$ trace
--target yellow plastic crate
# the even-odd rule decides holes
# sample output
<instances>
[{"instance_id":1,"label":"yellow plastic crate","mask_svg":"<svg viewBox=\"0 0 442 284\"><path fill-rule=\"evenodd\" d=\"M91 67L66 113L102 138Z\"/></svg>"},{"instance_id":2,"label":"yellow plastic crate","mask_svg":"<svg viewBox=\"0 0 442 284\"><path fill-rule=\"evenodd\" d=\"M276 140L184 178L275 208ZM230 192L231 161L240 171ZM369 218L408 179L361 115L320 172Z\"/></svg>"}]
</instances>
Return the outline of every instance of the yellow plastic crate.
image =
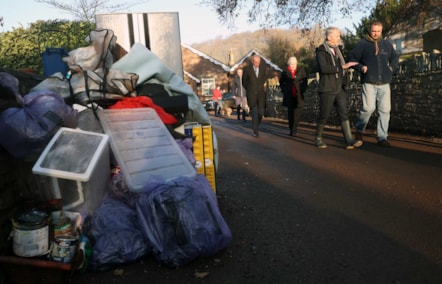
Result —
<instances>
[{"instance_id":1,"label":"yellow plastic crate","mask_svg":"<svg viewBox=\"0 0 442 284\"><path fill-rule=\"evenodd\" d=\"M192 135L194 139L193 144L193 150L196 161L196 170L198 174L204 174L208 180L214 192L216 192L216 170L214 162L213 136L212 131L212 126L194 126L192 129Z\"/></svg>"},{"instance_id":2,"label":"yellow plastic crate","mask_svg":"<svg viewBox=\"0 0 442 284\"><path fill-rule=\"evenodd\" d=\"M195 158L196 162L195 167L198 174L202 174L205 175L204 150L204 144L203 139L202 128L201 126L197 126L192 128L192 135L194 139L193 142L193 151Z\"/></svg>"}]
</instances>

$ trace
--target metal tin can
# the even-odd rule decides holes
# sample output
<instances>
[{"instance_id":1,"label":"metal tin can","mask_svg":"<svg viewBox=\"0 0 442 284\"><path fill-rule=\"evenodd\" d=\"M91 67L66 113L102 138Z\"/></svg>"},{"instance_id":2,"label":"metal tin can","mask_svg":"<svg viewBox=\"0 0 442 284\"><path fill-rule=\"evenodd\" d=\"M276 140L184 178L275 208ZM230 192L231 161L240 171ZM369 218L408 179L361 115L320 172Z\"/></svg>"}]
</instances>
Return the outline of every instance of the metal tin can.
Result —
<instances>
[{"instance_id":1,"label":"metal tin can","mask_svg":"<svg viewBox=\"0 0 442 284\"><path fill-rule=\"evenodd\" d=\"M192 133L193 131L192 130L194 123L185 123L184 126L184 133L186 137L191 138L193 137L193 133Z\"/></svg>"},{"instance_id":2,"label":"metal tin can","mask_svg":"<svg viewBox=\"0 0 442 284\"><path fill-rule=\"evenodd\" d=\"M65 216L61 216L53 220L52 224L53 226L53 233L54 237L62 235L72 235L72 232L71 219Z\"/></svg>"},{"instance_id":3,"label":"metal tin can","mask_svg":"<svg viewBox=\"0 0 442 284\"><path fill-rule=\"evenodd\" d=\"M17 256L26 257L32 257L47 254L49 251L49 215L46 211L38 209L27 209L19 212L13 216L12 220L13 228L13 251Z\"/></svg>"},{"instance_id":4,"label":"metal tin can","mask_svg":"<svg viewBox=\"0 0 442 284\"><path fill-rule=\"evenodd\" d=\"M52 260L65 263L71 263L75 255L78 243L78 239L76 237L72 236L56 236L55 239L51 253L51 256Z\"/></svg>"}]
</instances>

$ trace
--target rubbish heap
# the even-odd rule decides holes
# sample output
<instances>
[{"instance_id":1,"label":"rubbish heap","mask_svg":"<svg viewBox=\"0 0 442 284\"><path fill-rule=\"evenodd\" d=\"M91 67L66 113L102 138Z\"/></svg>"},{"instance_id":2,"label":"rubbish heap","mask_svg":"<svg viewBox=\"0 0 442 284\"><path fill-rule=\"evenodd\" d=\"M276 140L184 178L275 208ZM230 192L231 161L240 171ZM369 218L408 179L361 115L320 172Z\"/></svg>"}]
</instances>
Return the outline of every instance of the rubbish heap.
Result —
<instances>
[{"instance_id":1,"label":"rubbish heap","mask_svg":"<svg viewBox=\"0 0 442 284\"><path fill-rule=\"evenodd\" d=\"M232 237L230 230L219 210L216 197L215 173L217 165L217 142L208 115L198 98L184 81L144 46L135 43L129 52L120 58L115 58L116 39L111 29L92 30L89 36L90 45L73 50L63 59L69 66L68 73L57 72L45 79L24 96L18 93L18 80L7 73L0 73L0 144L2 152L11 160L33 165L31 170L23 170L25 180L31 180L31 194L7 195L14 201L12 210L2 225L0 261L7 279L14 283L17 266L42 267L62 272L61 281L68 274L78 270L107 270L117 265L150 256L169 267L183 266L194 259L211 255L227 247ZM13 188L0 188L5 192Z\"/></svg>"}]
</instances>

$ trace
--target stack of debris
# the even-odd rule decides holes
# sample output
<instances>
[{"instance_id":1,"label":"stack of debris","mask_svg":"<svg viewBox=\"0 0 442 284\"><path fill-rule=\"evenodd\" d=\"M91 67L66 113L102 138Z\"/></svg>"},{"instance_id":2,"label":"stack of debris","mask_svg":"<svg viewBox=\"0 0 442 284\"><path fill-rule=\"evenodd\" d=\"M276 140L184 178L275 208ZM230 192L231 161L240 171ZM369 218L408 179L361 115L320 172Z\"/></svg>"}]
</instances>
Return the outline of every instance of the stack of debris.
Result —
<instances>
[{"instance_id":1,"label":"stack of debris","mask_svg":"<svg viewBox=\"0 0 442 284\"><path fill-rule=\"evenodd\" d=\"M19 259L25 257L36 261L55 262L68 265L61 270L69 271L83 269L105 270L119 264L152 255L159 261L171 267L181 266L196 258L211 255L225 248L231 240L231 231L219 213L214 186L199 169L193 150L193 143L206 144L184 134L184 124L190 123L211 129L210 120L202 104L187 84L144 46L135 43L130 52L114 62L112 51L116 44L116 39L111 30L93 30L89 37L91 45L71 51L64 61L70 66L67 74L55 73L44 80L23 97L18 92L18 80L6 73L1 73L0 80L2 109L0 115L0 146L2 161L11 166L0 171L2 177L1 192L0 210L9 214L3 214L2 225L0 260L8 268L18 264L36 266L41 265ZM22 226L30 226L27 219L17 226L17 216L29 213L35 214L45 212L37 227L25 228L35 233L44 231L42 243L50 245L30 255L17 253L36 243L35 239L25 241L19 238ZM216 137L211 131L210 144L211 162L216 166ZM71 251L69 257L60 256L62 252ZM55 229L62 237L54 237ZM26 182L19 186L19 179ZM53 204L59 204L55 210Z\"/></svg>"}]
</instances>

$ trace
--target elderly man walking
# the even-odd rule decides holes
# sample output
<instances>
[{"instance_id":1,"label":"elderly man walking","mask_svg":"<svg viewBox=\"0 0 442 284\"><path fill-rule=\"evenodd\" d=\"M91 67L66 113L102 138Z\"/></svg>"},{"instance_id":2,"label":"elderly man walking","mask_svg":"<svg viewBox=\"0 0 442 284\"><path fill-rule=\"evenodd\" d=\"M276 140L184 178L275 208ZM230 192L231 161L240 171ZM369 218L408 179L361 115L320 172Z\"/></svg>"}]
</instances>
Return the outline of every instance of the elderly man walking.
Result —
<instances>
[{"instance_id":1,"label":"elderly man walking","mask_svg":"<svg viewBox=\"0 0 442 284\"><path fill-rule=\"evenodd\" d=\"M261 62L261 58L258 54L254 54L251 59L252 63L245 67L243 72L242 83L246 90L247 100L250 110L252 121L253 137L259 137L259 125L264 115L265 109L265 91L264 87L266 80L265 70L265 66Z\"/></svg>"}]
</instances>

